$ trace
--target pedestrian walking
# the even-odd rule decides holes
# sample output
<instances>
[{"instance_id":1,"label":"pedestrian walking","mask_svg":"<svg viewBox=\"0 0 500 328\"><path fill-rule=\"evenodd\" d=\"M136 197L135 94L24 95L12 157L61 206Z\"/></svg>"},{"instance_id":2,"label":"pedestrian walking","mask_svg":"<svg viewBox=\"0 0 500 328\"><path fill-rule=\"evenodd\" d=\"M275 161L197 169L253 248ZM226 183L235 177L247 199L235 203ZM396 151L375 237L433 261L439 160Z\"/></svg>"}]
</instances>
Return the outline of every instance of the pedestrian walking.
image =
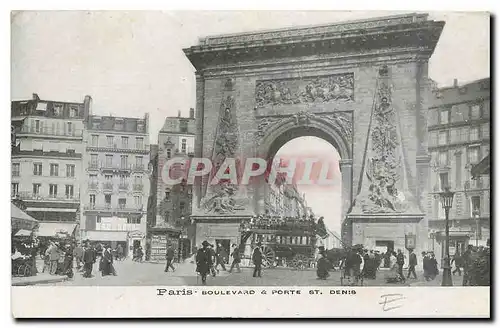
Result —
<instances>
[{"instance_id":1,"label":"pedestrian walking","mask_svg":"<svg viewBox=\"0 0 500 328\"><path fill-rule=\"evenodd\" d=\"M58 248L58 244L56 243L52 243L51 241L51 244L47 250L45 255L48 255L50 263L50 268L49 273L54 276L57 272L58 265L60 254Z\"/></svg>"},{"instance_id":2,"label":"pedestrian walking","mask_svg":"<svg viewBox=\"0 0 500 328\"><path fill-rule=\"evenodd\" d=\"M212 266L210 253L208 249L209 244L206 240L202 244L202 248L198 249L196 256L196 272L198 272L201 276L203 285L206 285L206 279L209 272L211 266Z\"/></svg>"},{"instance_id":3,"label":"pedestrian walking","mask_svg":"<svg viewBox=\"0 0 500 328\"><path fill-rule=\"evenodd\" d=\"M231 255L233 257L233 261L230 268L228 272L231 273L234 267L235 269L235 266L238 270L238 272L241 272L240 265L241 259L240 255L239 248L236 244L233 244L234 249Z\"/></svg>"},{"instance_id":4,"label":"pedestrian walking","mask_svg":"<svg viewBox=\"0 0 500 328\"><path fill-rule=\"evenodd\" d=\"M84 268L84 272L83 277L88 278L92 277L93 266L96 261L96 253L92 246L91 245L87 243L84 248L84 254L83 258Z\"/></svg>"},{"instance_id":5,"label":"pedestrian walking","mask_svg":"<svg viewBox=\"0 0 500 328\"><path fill-rule=\"evenodd\" d=\"M64 255L64 261L62 273L68 276L68 278L73 278L74 273L73 272L73 263L74 259L73 254L73 249L70 244L67 244L66 247Z\"/></svg>"},{"instance_id":6,"label":"pedestrian walking","mask_svg":"<svg viewBox=\"0 0 500 328\"><path fill-rule=\"evenodd\" d=\"M122 245L120 244L118 244L117 249L117 260L123 260L124 256L124 250Z\"/></svg>"},{"instance_id":7,"label":"pedestrian walking","mask_svg":"<svg viewBox=\"0 0 500 328\"><path fill-rule=\"evenodd\" d=\"M458 251L453 257L451 263L449 264L453 265L453 264L455 265L455 269L452 272L453 275L455 275L455 273L458 273L460 277L462 275L461 268L463 265L462 261L462 257Z\"/></svg>"},{"instance_id":8,"label":"pedestrian walking","mask_svg":"<svg viewBox=\"0 0 500 328\"><path fill-rule=\"evenodd\" d=\"M252 255L252 260L255 266L254 268L253 277L261 277L262 265L262 260L263 258L262 253L260 247L256 247Z\"/></svg>"},{"instance_id":9,"label":"pedestrian walking","mask_svg":"<svg viewBox=\"0 0 500 328\"><path fill-rule=\"evenodd\" d=\"M434 280L439 274L438 264L434 254L432 251L430 254L430 258L429 260L431 279Z\"/></svg>"},{"instance_id":10,"label":"pedestrian walking","mask_svg":"<svg viewBox=\"0 0 500 328\"><path fill-rule=\"evenodd\" d=\"M417 279L415 268L417 265L417 258L415 253L414 255L413 249L409 249L409 254L410 252L409 259L409 266L408 271L407 278L410 278L410 275L413 274L414 279Z\"/></svg>"},{"instance_id":11,"label":"pedestrian walking","mask_svg":"<svg viewBox=\"0 0 500 328\"><path fill-rule=\"evenodd\" d=\"M224 271L226 271L225 262L227 257L227 253L220 243L219 242L216 252L216 264L215 269L216 267L217 272L219 272L218 268L219 266L220 265Z\"/></svg>"},{"instance_id":12,"label":"pedestrian walking","mask_svg":"<svg viewBox=\"0 0 500 328\"><path fill-rule=\"evenodd\" d=\"M76 247L75 247L73 251L73 255L75 259L76 263L76 268L78 271L82 268L83 256L84 251L82 246L81 243L78 243Z\"/></svg>"},{"instance_id":13,"label":"pedestrian walking","mask_svg":"<svg viewBox=\"0 0 500 328\"><path fill-rule=\"evenodd\" d=\"M102 263L101 268L101 272L102 276L105 276L112 275L116 276L116 272L113 265L113 256L111 248L109 245L103 246L103 250L101 262Z\"/></svg>"},{"instance_id":14,"label":"pedestrian walking","mask_svg":"<svg viewBox=\"0 0 500 328\"><path fill-rule=\"evenodd\" d=\"M172 263L175 256L175 252L171 244L169 244L166 253L166 259L167 261L166 266L164 270L164 272L168 272L169 268L171 268L174 273L175 269Z\"/></svg>"},{"instance_id":15,"label":"pedestrian walking","mask_svg":"<svg viewBox=\"0 0 500 328\"><path fill-rule=\"evenodd\" d=\"M402 281L405 282L405 277L403 271L403 267L405 262L404 258L404 254L403 254L401 249L398 249L398 252L396 257L398 268L398 273L401 278Z\"/></svg>"},{"instance_id":16,"label":"pedestrian walking","mask_svg":"<svg viewBox=\"0 0 500 328\"><path fill-rule=\"evenodd\" d=\"M216 275L216 264L215 266L216 260L216 253L214 247L214 245L210 244L209 243L208 249L210 254L211 260L211 264L210 271L213 277L217 276Z\"/></svg>"}]
</instances>

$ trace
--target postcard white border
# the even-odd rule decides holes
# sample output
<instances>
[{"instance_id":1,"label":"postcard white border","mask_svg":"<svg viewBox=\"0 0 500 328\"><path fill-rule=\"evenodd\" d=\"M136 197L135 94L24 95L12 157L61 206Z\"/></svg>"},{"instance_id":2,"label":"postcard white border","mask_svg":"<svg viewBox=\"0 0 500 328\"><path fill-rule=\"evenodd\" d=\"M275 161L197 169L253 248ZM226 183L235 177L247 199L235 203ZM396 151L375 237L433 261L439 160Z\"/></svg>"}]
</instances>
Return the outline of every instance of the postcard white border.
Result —
<instances>
[{"instance_id":1,"label":"postcard white border","mask_svg":"<svg viewBox=\"0 0 500 328\"><path fill-rule=\"evenodd\" d=\"M282 318L394 318L423 318L488 318L490 314L490 287L371 287L349 288L336 286L325 287L181 287L152 286L147 287L38 287L12 287L12 311L15 318L84 318L88 317L109 318L145 318L149 317L162 318L214 317L261 318L269 317ZM182 295L158 295L158 289L177 291ZM230 294L228 295L203 295L209 291ZM53 300L57 300L56 307Z\"/></svg>"}]
</instances>

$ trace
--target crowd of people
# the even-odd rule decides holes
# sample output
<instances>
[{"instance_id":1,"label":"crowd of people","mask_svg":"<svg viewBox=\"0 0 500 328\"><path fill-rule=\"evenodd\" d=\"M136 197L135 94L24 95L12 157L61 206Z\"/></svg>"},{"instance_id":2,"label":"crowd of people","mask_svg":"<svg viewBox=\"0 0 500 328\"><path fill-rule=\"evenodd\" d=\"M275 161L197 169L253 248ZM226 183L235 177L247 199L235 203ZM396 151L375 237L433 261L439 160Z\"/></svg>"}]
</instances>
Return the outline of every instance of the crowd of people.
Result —
<instances>
[{"instance_id":1,"label":"crowd of people","mask_svg":"<svg viewBox=\"0 0 500 328\"><path fill-rule=\"evenodd\" d=\"M226 250L219 243L217 250L213 244L211 244L207 241L203 241L202 247L198 249L195 256L196 266L196 271L201 277L203 286L206 284L207 275L212 275L214 278L219 272L219 265L221 269L230 273L235 269L241 272L240 264L241 262L241 253L238 245L233 244L231 253L228 255ZM252 256L252 260L255 266L253 276L256 277L261 277L263 256L259 246L254 249ZM229 270L227 270L225 265L229 263L229 256L233 259ZM168 258L167 260L167 266L168 264Z\"/></svg>"}]
</instances>

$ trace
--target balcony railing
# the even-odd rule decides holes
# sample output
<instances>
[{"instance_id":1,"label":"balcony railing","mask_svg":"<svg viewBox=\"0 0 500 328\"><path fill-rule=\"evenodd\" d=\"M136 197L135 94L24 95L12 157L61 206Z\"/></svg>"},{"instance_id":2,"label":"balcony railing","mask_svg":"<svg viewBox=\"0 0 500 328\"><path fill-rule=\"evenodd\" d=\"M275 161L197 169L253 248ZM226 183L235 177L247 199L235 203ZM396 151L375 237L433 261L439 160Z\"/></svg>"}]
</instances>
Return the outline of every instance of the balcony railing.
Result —
<instances>
[{"instance_id":1,"label":"balcony railing","mask_svg":"<svg viewBox=\"0 0 500 328\"><path fill-rule=\"evenodd\" d=\"M88 185L88 189L91 190L97 190L98 188L98 182L89 182Z\"/></svg>"},{"instance_id":2,"label":"balcony railing","mask_svg":"<svg viewBox=\"0 0 500 328\"><path fill-rule=\"evenodd\" d=\"M56 136L81 137L82 137L83 133L83 130L69 130L71 131L60 129L54 129L46 127L41 127L37 129L36 127L30 126L22 126L20 130L16 133L22 134L20 133L33 134L41 135Z\"/></svg>"},{"instance_id":3,"label":"balcony railing","mask_svg":"<svg viewBox=\"0 0 500 328\"><path fill-rule=\"evenodd\" d=\"M130 171L131 169L131 165L127 164L109 164L103 163L105 164L101 164L101 170L120 171Z\"/></svg>"},{"instance_id":4,"label":"balcony railing","mask_svg":"<svg viewBox=\"0 0 500 328\"><path fill-rule=\"evenodd\" d=\"M98 170L99 168L99 163L97 162L89 162L88 164L88 168L94 170Z\"/></svg>"},{"instance_id":5,"label":"balcony railing","mask_svg":"<svg viewBox=\"0 0 500 328\"><path fill-rule=\"evenodd\" d=\"M104 183L103 184L103 190L106 191L113 191L113 183L111 182L106 182Z\"/></svg>"},{"instance_id":6,"label":"balcony railing","mask_svg":"<svg viewBox=\"0 0 500 328\"><path fill-rule=\"evenodd\" d=\"M51 201L72 202L79 201L80 198L78 193L72 194L63 194L59 195L55 194L43 195L35 193L29 192L19 192L18 197L23 200L32 200L47 201Z\"/></svg>"},{"instance_id":7,"label":"balcony railing","mask_svg":"<svg viewBox=\"0 0 500 328\"><path fill-rule=\"evenodd\" d=\"M464 189L467 190L483 189L484 187L484 183L479 179L472 179L474 180L466 181L464 184Z\"/></svg>"},{"instance_id":8,"label":"balcony railing","mask_svg":"<svg viewBox=\"0 0 500 328\"><path fill-rule=\"evenodd\" d=\"M86 211L117 212L128 212L132 213L143 212L143 207L142 205L138 206L129 206L125 205L111 206L111 204L87 204L83 207Z\"/></svg>"},{"instance_id":9,"label":"balcony railing","mask_svg":"<svg viewBox=\"0 0 500 328\"><path fill-rule=\"evenodd\" d=\"M146 165L142 164L137 164L133 165L132 169L135 171L142 172L144 172L148 170L148 167Z\"/></svg>"},{"instance_id":10,"label":"balcony railing","mask_svg":"<svg viewBox=\"0 0 500 328\"><path fill-rule=\"evenodd\" d=\"M119 190L128 190L129 186L129 184L127 183L120 183L119 186Z\"/></svg>"},{"instance_id":11,"label":"balcony railing","mask_svg":"<svg viewBox=\"0 0 500 328\"><path fill-rule=\"evenodd\" d=\"M134 184L133 187L133 191L143 191L144 187L143 184Z\"/></svg>"}]
</instances>

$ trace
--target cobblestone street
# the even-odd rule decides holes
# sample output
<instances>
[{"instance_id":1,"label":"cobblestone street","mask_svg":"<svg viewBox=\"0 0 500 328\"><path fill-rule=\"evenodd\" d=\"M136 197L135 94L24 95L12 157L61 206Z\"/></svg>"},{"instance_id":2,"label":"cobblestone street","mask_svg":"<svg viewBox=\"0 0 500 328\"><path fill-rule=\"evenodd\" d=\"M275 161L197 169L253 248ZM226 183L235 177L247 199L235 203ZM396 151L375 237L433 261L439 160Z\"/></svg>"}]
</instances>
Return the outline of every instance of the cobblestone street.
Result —
<instances>
[{"instance_id":1,"label":"cobblestone street","mask_svg":"<svg viewBox=\"0 0 500 328\"><path fill-rule=\"evenodd\" d=\"M97 265L94 265L93 278L84 279L81 273L76 273L73 279L49 285L57 286L163 286L193 286L201 284L201 279L195 274L195 265L189 262L175 265L177 271L164 273L164 263L138 263L129 260L122 262L116 262L115 267L118 275L102 277L97 271ZM253 268L243 268L241 273L236 272L230 273L222 271L215 277L209 277L206 285L217 286L341 286L340 272L332 272L328 280L317 280L315 270L304 270L300 271L289 269L279 268L263 270L262 278L252 278ZM364 281L364 286L439 286L441 282L441 275L433 281L427 282L423 279L421 272L417 272L418 279L409 279L406 284L387 284L384 279L384 271L377 273L377 279ZM462 283L462 278L454 275L454 285L459 287Z\"/></svg>"}]
</instances>

